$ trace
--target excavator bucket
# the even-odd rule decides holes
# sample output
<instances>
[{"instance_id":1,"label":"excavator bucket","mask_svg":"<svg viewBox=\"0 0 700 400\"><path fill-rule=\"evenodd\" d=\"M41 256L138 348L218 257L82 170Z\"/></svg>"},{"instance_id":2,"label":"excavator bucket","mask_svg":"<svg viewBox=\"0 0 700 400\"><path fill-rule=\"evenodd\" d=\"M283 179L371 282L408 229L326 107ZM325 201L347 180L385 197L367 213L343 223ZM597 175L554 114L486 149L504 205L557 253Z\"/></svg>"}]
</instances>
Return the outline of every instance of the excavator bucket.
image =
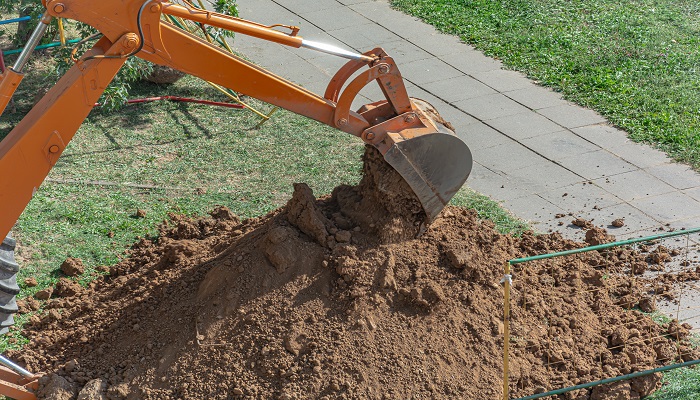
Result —
<instances>
[{"instance_id":1,"label":"excavator bucket","mask_svg":"<svg viewBox=\"0 0 700 400\"><path fill-rule=\"evenodd\" d=\"M420 201L426 213L429 222L433 221L456 193L461 188L471 172L473 162L471 152L467 145L454 133L450 126L429 103L418 99L411 99L421 118L427 127L432 125L434 129L416 134L412 132L398 132L398 135L393 135L394 143L384 155L385 159L404 179L410 186Z\"/></svg>"}]
</instances>

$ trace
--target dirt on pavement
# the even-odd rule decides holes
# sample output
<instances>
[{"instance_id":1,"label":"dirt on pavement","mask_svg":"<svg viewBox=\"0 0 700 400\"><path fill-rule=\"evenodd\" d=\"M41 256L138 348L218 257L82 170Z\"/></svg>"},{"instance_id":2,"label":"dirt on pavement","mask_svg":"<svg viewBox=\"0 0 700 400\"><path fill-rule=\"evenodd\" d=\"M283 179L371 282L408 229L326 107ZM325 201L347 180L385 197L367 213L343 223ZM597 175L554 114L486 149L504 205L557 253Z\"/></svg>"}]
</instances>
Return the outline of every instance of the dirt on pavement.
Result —
<instances>
[{"instance_id":1,"label":"dirt on pavement","mask_svg":"<svg viewBox=\"0 0 700 400\"><path fill-rule=\"evenodd\" d=\"M479 219L474 211L450 207L426 230L420 205L393 170L387 170L371 147L366 154L365 175L358 187L340 186L331 195L316 199L307 184L297 184L288 205L263 217L240 220L226 208L215 209L208 218L190 219L175 215L162 227L158 239L143 239L133 246L129 257L82 290L72 287L56 291L68 294L48 301L42 313L24 328L30 341L21 352L9 354L32 370L50 374L43 381L43 398L51 398L51 384L73 395L86 385L81 398L138 399L218 399L241 398L306 399L429 398L496 399L502 394L503 304L503 266L508 259L585 246L555 234L512 236L498 233L491 222ZM649 298L627 269L634 263L647 263L647 255L623 250L613 253L587 253L576 258L541 260L514 276L513 299L514 308L510 367L513 396L520 396L656 367L676 358L681 348L685 357L698 358L687 342L687 330L676 323L660 325L633 308ZM565 395L567 399L636 399L657 390L661 378L657 375ZM595 240L609 239L596 231Z\"/></svg>"}]
</instances>

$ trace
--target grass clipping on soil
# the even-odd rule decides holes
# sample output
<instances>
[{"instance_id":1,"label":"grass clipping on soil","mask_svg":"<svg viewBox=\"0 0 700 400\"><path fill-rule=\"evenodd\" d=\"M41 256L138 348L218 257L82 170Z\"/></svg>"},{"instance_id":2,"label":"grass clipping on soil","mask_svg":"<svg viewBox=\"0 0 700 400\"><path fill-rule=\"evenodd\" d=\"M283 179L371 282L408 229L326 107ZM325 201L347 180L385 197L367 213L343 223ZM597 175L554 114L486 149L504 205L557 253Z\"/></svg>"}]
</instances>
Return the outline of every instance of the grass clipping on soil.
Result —
<instances>
[{"instance_id":1,"label":"grass clipping on soil","mask_svg":"<svg viewBox=\"0 0 700 400\"><path fill-rule=\"evenodd\" d=\"M504 261L512 258L582 246L554 234L537 236L527 233L520 238L499 234L491 222L478 219L473 211L451 207L417 239L423 217L420 207L394 171L386 170L373 148L365 154L365 176L358 187L340 186L332 195L316 200L306 184L297 184L288 205L263 217L241 221L226 208L218 208L207 218L192 220L176 216L161 228L160 238L135 243L129 258L111 268L110 274L47 303L43 315L35 317L24 333L32 340L21 352L10 354L32 370L50 373L42 381L42 398L70 398L82 389L84 397L106 392L110 398L148 399L307 398L497 398L501 394L503 293L500 283ZM525 285L528 308L514 310L514 334L529 338L513 344L511 375L515 397L660 366L688 343L665 337L671 325L657 325L638 311L628 310L643 297L630 278L622 275L604 279L598 265L614 271L623 261L593 252L579 257L574 264L552 259L515 279ZM578 399L635 399L652 393L660 383L659 374L567 396ZM641 338L618 350L608 350L619 341L635 335ZM638 320L633 329L609 329L631 319ZM594 296L576 295L603 285L610 287ZM522 292L516 284L514 301L522 301ZM544 319L554 317L548 336ZM642 260L644 256L629 252L624 257ZM553 358L567 361L546 367ZM561 296L560 303L545 300Z\"/></svg>"}]
</instances>

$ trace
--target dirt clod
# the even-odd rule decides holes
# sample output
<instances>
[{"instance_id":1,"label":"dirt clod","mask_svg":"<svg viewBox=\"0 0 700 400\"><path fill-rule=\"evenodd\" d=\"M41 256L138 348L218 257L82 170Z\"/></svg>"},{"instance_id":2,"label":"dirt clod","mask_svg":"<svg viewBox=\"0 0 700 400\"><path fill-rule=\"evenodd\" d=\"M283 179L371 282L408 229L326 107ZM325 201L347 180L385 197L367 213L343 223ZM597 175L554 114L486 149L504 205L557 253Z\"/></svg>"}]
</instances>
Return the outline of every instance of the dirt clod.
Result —
<instances>
[{"instance_id":1,"label":"dirt clod","mask_svg":"<svg viewBox=\"0 0 700 400\"><path fill-rule=\"evenodd\" d=\"M620 218L613 220L611 224L612 226L617 228L622 227L625 225L624 219Z\"/></svg>"},{"instance_id":2,"label":"dirt clod","mask_svg":"<svg viewBox=\"0 0 700 400\"><path fill-rule=\"evenodd\" d=\"M642 299L641 299L638 304L640 309L645 312L650 313L656 311L656 305L655 301L653 297L646 297Z\"/></svg>"},{"instance_id":3,"label":"dirt clod","mask_svg":"<svg viewBox=\"0 0 700 400\"><path fill-rule=\"evenodd\" d=\"M105 391L108 386L108 382L103 379L93 379L86 383L84 387L80 391L78 395L77 400L107 400L107 395L106 397Z\"/></svg>"},{"instance_id":4,"label":"dirt clod","mask_svg":"<svg viewBox=\"0 0 700 400\"><path fill-rule=\"evenodd\" d=\"M605 229L597 227L593 227L586 231L585 241L590 245L597 245L611 242L615 241L615 236L609 235Z\"/></svg>"},{"instance_id":5,"label":"dirt clod","mask_svg":"<svg viewBox=\"0 0 700 400\"><path fill-rule=\"evenodd\" d=\"M447 256L451 264L454 268L461 269L465 268L466 265L469 260L468 254L467 254L466 250L462 249L451 249L447 251Z\"/></svg>"},{"instance_id":6,"label":"dirt clod","mask_svg":"<svg viewBox=\"0 0 700 400\"><path fill-rule=\"evenodd\" d=\"M82 289L78 283L62 277L56 285L55 289L55 293L57 296L66 298L68 297L72 297L79 293Z\"/></svg>"},{"instance_id":7,"label":"dirt clod","mask_svg":"<svg viewBox=\"0 0 700 400\"><path fill-rule=\"evenodd\" d=\"M62 400L73 400L76 395L77 391L74 385L70 383L64 378L56 374L51 374L40 377L39 381L39 389L36 396L43 399Z\"/></svg>"},{"instance_id":8,"label":"dirt clod","mask_svg":"<svg viewBox=\"0 0 700 400\"><path fill-rule=\"evenodd\" d=\"M573 220L572 219L571 224L585 229L590 229L594 227L594 226L591 221L587 220L583 218L577 218Z\"/></svg>"},{"instance_id":9,"label":"dirt clod","mask_svg":"<svg viewBox=\"0 0 700 400\"><path fill-rule=\"evenodd\" d=\"M38 284L37 280L33 277L28 277L30 278L26 278L23 282L26 287L36 287Z\"/></svg>"},{"instance_id":10,"label":"dirt clod","mask_svg":"<svg viewBox=\"0 0 700 400\"><path fill-rule=\"evenodd\" d=\"M129 385L125 383L122 383L109 387L106 398L109 400L120 400L127 399L131 393Z\"/></svg>"},{"instance_id":11,"label":"dirt clod","mask_svg":"<svg viewBox=\"0 0 700 400\"><path fill-rule=\"evenodd\" d=\"M144 79L150 82L158 84L173 84L186 75L186 74L182 72L172 68L165 66L157 65L153 65L153 70L151 74Z\"/></svg>"},{"instance_id":12,"label":"dirt clod","mask_svg":"<svg viewBox=\"0 0 700 400\"><path fill-rule=\"evenodd\" d=\"M53 287L48 287L48 288L41 290L36 293L35 293L34 297L39 300L48 300L51 296L53 293Z\"/></svg>"},{"instance_id":13,"label":"dirt clod","mask_svg":"<svg viewBox=\"0 0 700 400\"><path fill-rule=\"evenodd\" d=\"M60 268L63 273L68 276L73 277L83 274L85 272L85 268L83 264L81 259L75 258L68 258L61 264Z\"/></svg>"}]
</instances>

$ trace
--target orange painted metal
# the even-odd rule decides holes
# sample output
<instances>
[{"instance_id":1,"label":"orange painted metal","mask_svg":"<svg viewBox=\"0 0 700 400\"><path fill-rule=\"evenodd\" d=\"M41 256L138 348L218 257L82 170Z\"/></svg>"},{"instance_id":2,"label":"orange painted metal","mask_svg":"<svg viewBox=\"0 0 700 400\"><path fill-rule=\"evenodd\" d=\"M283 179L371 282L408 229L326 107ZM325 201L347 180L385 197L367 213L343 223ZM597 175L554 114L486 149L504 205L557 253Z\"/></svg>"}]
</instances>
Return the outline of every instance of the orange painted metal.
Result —
<instances>
[{"instance_id":1,"label":"orange painted metal","mask_svg":"<svg viewBox=\"0 0 700 400\"><path fill-rule=\"evenodd\" d=\"M4 395L13 399L20 400L36 400L37 398L34 393L38 388L38 384L37 377L30 378L26 378L3 366L0 366L0 394Z\"/></svg>"},{"instance_id":2,"label":"orange painted metal","mask_svg":"<svg viewBox=\"0 0 700 400\"><path fill-rule=\"evenodd\" d=\"M4 73L0 77L0 116L4 112L12 97L12 96L18 87L24 76L24 74L18 73L11 69L13 68L6 68Z\"/></svg>"},{"instance_id":3,"label":"orange painted metal","mask_svg":"<svg viewBox=\"0 0 700 400\"><path fill-rule=\"evenodd\" d=\"M413 108L404 85L398 68L391 57L386 56L381 58L369 69L358 75L345 89L338 100L334 118L336 122L347 120L352 103L361 90L371 82L376 81L379 85L386 99L391 106L393 114L399 115L400 114L411 112Z\"/></svg>"},{"instance_id":4,"label":"orange painted metal","mask_svg":"<svg viewBox=\"0 0 700 400\"><path fill-rule=\"evenodd\" d=\"M91 0L48 0L47 5L49 12L61 17L77 20L93 26L114 42L127 33L143 33L143 49L138 53L139 57L158 64L168 66L236 91L314 119L334 127L333 117L336 104L239 57L224 51L189 33L161 20L161 12L172 7L167 3L139 0L105 0L98 2ZM368 125L367 121L359 114L351 112L347 124L341 130L359 136ZM268 34L263 39L273 40L279 38L280 33L272 28L259 27ZM232 23L239 20L223 15L218 16L222 19L231 19ZM142 8L140 30L137 23L139 12ZM54 12L59 3L61 13Z\"/></svg>"},{"instance_id":5,"label":"orange painted metal","mask_svg":"<svg viewBox=\"0 0 700 400\"><path fill-rule=\"evenodd\" d=\"M297 27L289 27L292 33L286 34L257 23L238 18L234 18L229 16L199 9L193 9L170 3L164 3L162 13L204 24L232 31L254 37L297 48L301 47L302 43L302 38L295 35L299 28Z\"/></svg>"},{"instance_id":6,"label":"orange painted metal","mask_svg":"<svg viewBox=\"0 0 700 400\"><path fill-rule=\"evenodd\" d=\"M344 86L348 79L359 70L367 65L366 62L358 60L353 60L348 62L336 72L327 86L324 96L325 98L334 102L337 102ZM381 51L380 47L369 52L363 53L366 55L374 55L375 52Z\"/></svg>"}]
</instances>

